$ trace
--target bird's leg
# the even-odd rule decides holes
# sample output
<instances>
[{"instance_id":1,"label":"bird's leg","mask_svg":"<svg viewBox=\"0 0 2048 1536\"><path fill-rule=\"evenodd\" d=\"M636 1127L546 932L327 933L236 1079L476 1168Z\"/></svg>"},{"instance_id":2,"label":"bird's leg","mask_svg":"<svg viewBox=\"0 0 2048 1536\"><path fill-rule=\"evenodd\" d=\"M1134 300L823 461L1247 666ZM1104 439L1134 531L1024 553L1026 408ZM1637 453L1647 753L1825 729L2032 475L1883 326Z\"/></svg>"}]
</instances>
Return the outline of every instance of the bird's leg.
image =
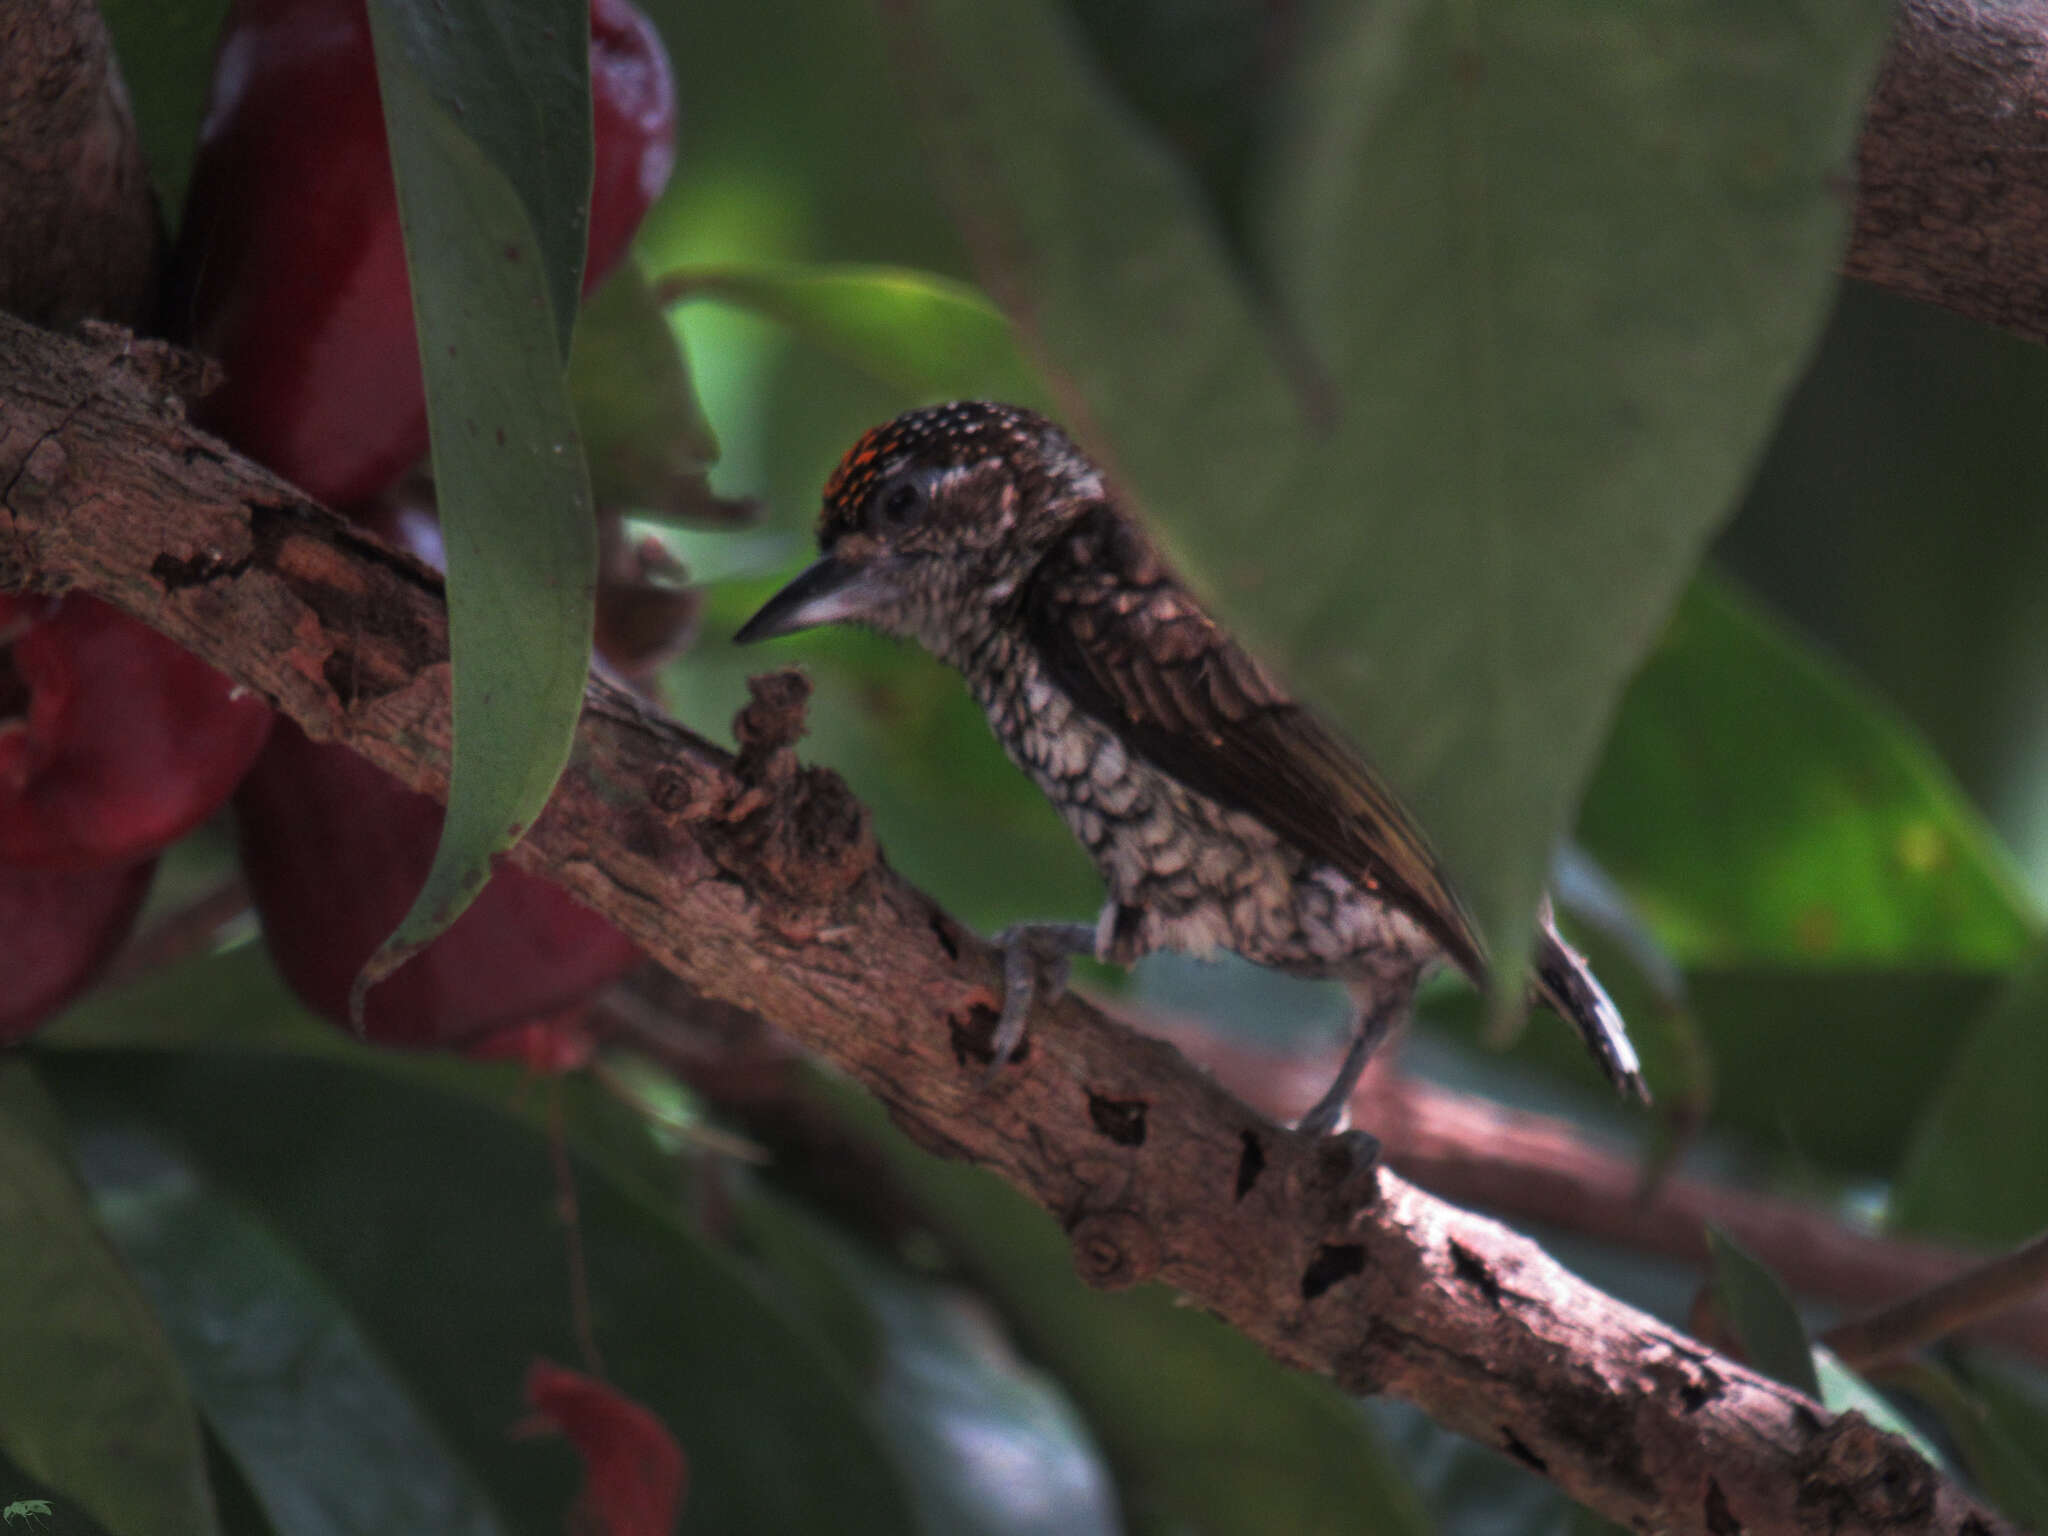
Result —
<instances>
[{"instance_id":1,"label":"bird's leg","mask_svg":"<svg viewBox=\"0 0 2048 1536\"><path fill-rule=\"evenodd\" d=\"M1040 922L1013 925L997 934L994 941L1004 951L1004 994L1002 1008L992 1043L991 1076L1008 1063L1022 1039L1031 1005L1039 995L1052 1002L1064 992L1070 960L1074 956L1096 952L1096 928L1093 924Z\"/></svg>"},{"instance_id":2,"label":"bird's leg","mask_svg":"<svg viewBox=\"0 0 2048 1536\"><path fill-rule=\"evenodd\" d=\"M1412 998L1413 986L1381 986L1353 988L1356 1017L1353 1037L1337 1075L1325 1093L1298 1123L1296 1129L1305 1134L1319 1136L1331 1132L1341 1119L1359 1079L1375 1051L1404 1021Z\"/></svg>"}]
</instances>

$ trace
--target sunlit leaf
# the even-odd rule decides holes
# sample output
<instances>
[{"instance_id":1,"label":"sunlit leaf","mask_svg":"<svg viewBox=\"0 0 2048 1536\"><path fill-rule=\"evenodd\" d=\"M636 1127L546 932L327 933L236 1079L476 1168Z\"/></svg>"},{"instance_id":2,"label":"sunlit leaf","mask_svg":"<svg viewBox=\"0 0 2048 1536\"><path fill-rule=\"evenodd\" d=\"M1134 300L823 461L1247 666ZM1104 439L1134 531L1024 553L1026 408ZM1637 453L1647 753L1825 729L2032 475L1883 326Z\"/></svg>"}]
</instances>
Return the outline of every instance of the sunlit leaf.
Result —
<instances>
[{"instance_id":1,"label":"sunlit leaf","mask_svg":"<svg viewBox=\"0 0 2048 1536\"><path fill-rule=\"evenodd\" d=\"M1894 711L1718 578L1696 580L1655 651L1629 689L1580 819L1578 837L1625 886L1667 947L1689 965L1811 964L1994 969L2009 966L2028 951L2038 920L2006 854L1927 746Z\"/></svg>"},{"instance_id":2,"label":"sunlit leaf","mask_svg":"<svg viewBox=\"0 0 2048 1536\"><path fill-rule=\"evenodd\" d=\"M660 517L719 524L745 517L751 509L743 502L721 500L709 488L706 472L719 456L719 445L697 397L685 355L638 263L628 260L587 299L578 319L569 377L590 471L593 497L597 505Z\"/></svg>"},{"instance_id":3,"label":"sunlit leaf","mask_svg":"<svg viewBox=\"0 0 2048 1536\"><path fill-rule=\"evenodd\" d=\"M763 267L682 268L663 277L659 291L668 302L714 300L747 308L779 322L808 344L821 348L920 402L967 397L990 397L1025 405L1043 405L1044 391L1021 356L1008 320L976 289L951 279L910 269L865 266Z\"/></svg>"},{"instance_id":4,"label":"sunlit leaf","mask_svg":"<svg viewBox=\"0 0 2048 1536\"><path fill-rule=\"evenodd\" d=\"M2048 482L2048 436L2027 429L2048 416L2048 348L1867 284L1848 284L1808 374L1792 397L1748 498L1718 553L1755 589L1916 723L2009 841L2042 894L2048 862L2048 713L2038 708L2044 657L2048 657L2048 604L2041 603L2042 572L2048 569L2048 520L2029 515Z\"/></svg>"}]
</instances>

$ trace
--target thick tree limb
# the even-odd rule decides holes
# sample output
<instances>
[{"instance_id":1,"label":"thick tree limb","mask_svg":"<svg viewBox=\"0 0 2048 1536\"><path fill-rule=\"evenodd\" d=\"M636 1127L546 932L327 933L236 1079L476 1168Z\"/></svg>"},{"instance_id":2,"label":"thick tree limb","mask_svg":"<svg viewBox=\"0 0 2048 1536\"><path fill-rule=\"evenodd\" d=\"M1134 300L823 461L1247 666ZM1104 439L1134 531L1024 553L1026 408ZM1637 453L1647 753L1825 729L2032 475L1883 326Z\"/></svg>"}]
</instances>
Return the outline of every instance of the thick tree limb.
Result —
<instances>
[{"instance_id":1,"label":"thick tree limb","mask_svg":"<svg viewBox=\"0 0 2048 1536\"><path fill-rule=\"evenodd\" d=\"M799 768L788 746L805 689L784 673L742 718L737 759L601 684L590 689L574 760L549 810L514 857L575 891L707 996L752 1007L865 1083L922 1145L993 1168L1047 1208L1070 1234L1081 1275L1102 1287L1159 1279L1214 1310L1289 1365L1413 1400L1442 1423L1504 1450L1590 1506L1638 1528L1688 1532L1989 1532L2003 1527L1911 1451L1854 1416L1831 1419L1809 1402L1576 1280L1523 1237L1433 1199L1385 1171L1358 1172L1342 1143L1304 1141L1236 1101L1164 1043L1140 1037L1074 997L1035 1012L1024 1056L983 1087L998 968L993 953L879 861L863 810L832 774ZM268 697L316 737L342 740L412 786L444 792L449 730L445 618L438 581L189 426L136 349L89 349L0 318L0 588L87 589L160 629Z\"/></svg>"},{"instance_id":2,"label":"thick tree limb","mask_svg":"<svg viewBox=\"0 0 2048 1536\"><path fill-rule=\"evenodd\" d=\"M1646 1193L1640 1161L1601 1143L1567 1120L1460 1093L1399 1072L1377 1059L1352 1099L1353 1120L1373 1128L1388 1164L1433 1194L1633 1251L1661 1256L1707 1271L1710 1261L1704 1232L1709 1223L1722 1227L1779 1275L1794 1293L1868 1314L1832 1329L1823 1337L1848 1364L1860 1369L1955 1334L2048 1364L2048 1237L1998 1257L1854 1229L1816 1205L1682 1176L1667 1177ZM1289 1059L1246 1048L1191 1020L1146 1018L1146 1032L1165 1036L1239 1097L1279 1119L1293 1118L1313 1102L1327 1080L1328 1062Z\"/></svg>"},{"instance_id":3,"label":"thick tree limb","mask_svg":"<svg viewBox=\"0 0 2048 1536\"><path fill-rule=\"evenodd\" d=\"M2036 341L2048 341L2048 6L2037 0L1905 0L1859 144L1859 185L1852 240L1843 271L1907 297L1938 305Z\"/></svg>"},{"instance_id":4,"label":"thick tree limb","mask_svg":"<svg viewBox=\"0 0 2048 1536\"><path fill-rule=\"evenodd\" d=\"M0 308L46 324L63 326L88 316L143 325L153 305L162 234L153 194L106 28L93 0L8 0L0 6Z\"/></svg>"}]
</instances>

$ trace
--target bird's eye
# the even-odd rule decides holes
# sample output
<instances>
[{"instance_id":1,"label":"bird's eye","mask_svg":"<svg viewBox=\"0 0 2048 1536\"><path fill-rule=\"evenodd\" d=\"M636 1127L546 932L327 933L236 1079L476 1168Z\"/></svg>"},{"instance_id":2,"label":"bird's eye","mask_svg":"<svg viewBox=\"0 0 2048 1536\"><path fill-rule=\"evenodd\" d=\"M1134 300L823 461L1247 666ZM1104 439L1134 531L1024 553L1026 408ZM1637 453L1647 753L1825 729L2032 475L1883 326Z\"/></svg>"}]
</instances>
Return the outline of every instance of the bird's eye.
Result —
<instances>
[{"instance_id":1,"label":"bird's eye","mask_svg":"<svg viewBox=\"0 0 2048 1536\"><path fill-rule=\"evenodd\" d=\"M873 502L873 521L879 529L899 529L915 521L923 512L926 502L925 490L919 482L905 477L882 489Z\"/></svg>"}]
</instances>

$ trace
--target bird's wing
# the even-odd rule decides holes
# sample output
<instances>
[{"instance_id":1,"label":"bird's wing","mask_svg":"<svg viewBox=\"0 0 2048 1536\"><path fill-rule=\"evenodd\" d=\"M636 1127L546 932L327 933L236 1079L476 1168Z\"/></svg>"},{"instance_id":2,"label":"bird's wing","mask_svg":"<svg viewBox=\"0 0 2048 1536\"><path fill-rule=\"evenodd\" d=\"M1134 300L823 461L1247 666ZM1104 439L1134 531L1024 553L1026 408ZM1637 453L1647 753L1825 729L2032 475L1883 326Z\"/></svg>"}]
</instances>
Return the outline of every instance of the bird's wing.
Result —
<instances>
[{"instance_id":1,"label":"bird's wing","mask_svg":"<svg viewBox=\"0 0 2048 1536\"><path fill-rule=\"evenodd\" d=\"M1107 506L1091 511L1048 555L1019 597L1033 647L1075 705L1111 728L1140 758L1198 792L1259 820L1292 845L1325 861L1415 918L1469 975L1483 976L1483 952L1475 928L1423 834L1368 763L1306 707L1299 704L1192 599L1134 527Z\"/></svg>"}]
</instances>

